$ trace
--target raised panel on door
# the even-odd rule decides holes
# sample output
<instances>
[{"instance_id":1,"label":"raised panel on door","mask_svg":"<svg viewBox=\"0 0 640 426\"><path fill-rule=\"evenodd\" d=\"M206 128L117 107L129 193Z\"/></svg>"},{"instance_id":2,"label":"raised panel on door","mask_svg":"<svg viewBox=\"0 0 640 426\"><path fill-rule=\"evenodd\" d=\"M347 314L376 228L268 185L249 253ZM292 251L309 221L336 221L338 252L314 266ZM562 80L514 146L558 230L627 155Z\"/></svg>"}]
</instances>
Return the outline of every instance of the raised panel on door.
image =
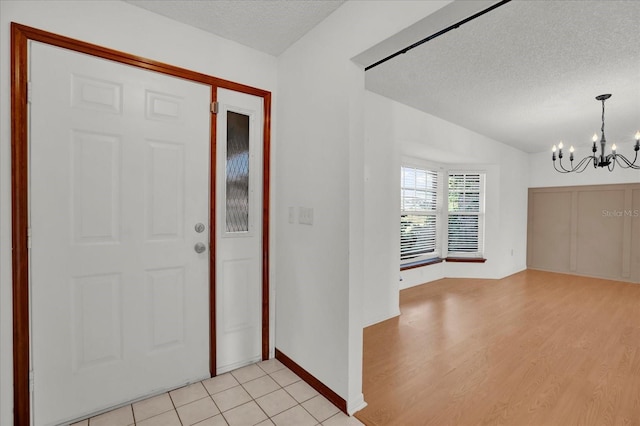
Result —
<instances>
[{"instance_id":1,"label":"raised panel on door","mask_svg":"<svg viewBox=\"0 0 640 426\"><path fill-rule=\"evenodd\" d=\"M74 224L73 233L74 241L78 244L105 243L115 243L119 242L120 222L120 201L121 135L116 135L93 133L77 130L73 130L71 138L71 154L73 158L71 166L71 194L73 206L71 219Z\"/></svg>"},{"instance_id":2,"label":"raised panel on door","mask_svg":"<svg viewBox=\"0 0 640 426\"><path fill-rule=\"evenodd\" d=\"M148 303L147 309L149 326L148 335L148 352L159 351L185 344L186 327L185 284L185 268L164 268L160 269L147 271L147 288L148 294L146 299Z\"/></svg>"},{"instance_id":3,"label":"raised panel on door","mask_svg":"<svg viewBox=\"0 0 640 426\"><path fill-rule=\"evenodd\" d=\"M119 362L123 360L122 351L123 346L122 337L122 278L120 274L101 274L92 276L72 277L72 322L74 326L72 334L73 356L73 373L97 367L102 364Z\"/></svg>"},{"instance_id":4,"label":"raised panel on door","mask_svg":"<svg viewBox=\"0 0 640 426\"><path fill-rule=\"evenodd\" d=\"M147 236L148 240L174 240L183 238L185 200L184 199L185 188L184 169L184 145L163 141L147 140L146 161L147 165L146 210Z\"/></svg>"},{"instance_id":5,"label":"raised panel on door","mask_svg":"<svg viewBox=\"0 0 640 426\"><path fill-rule=\"evenodd\" d=\"M209 376L209 256L192 250L196 241L208 244L207 233L196 233L192 225L199 222L209 225L209 193L210 87L38 43L31 43L32 102L30 108L30 192L32 239L30 266L32 365L34 378L33 415L35 426L64 423L163 390L174 388Z\"/></svg>"},{"instance_id":6,"label":"raised panel on door","mask_svg":"<svg viewBox=\"0 0 640 426\"><path fill-rule=\"evenodd\" d=\"M584 275L614 278L621 278L622 268L624 216L610 215L606 212L624 212L624 190L615 191L609 190L597 191L578 191L577 222L577 272Z\"/></svg>"},{"instance_id":7,"label":"raised panel on door","mask_svg":"<svg viewBox=\"0 0 640 426\"><path fill-rule=\"evenodd\" d=\"M630 214L631 218L631 250L630 273L631 280L637 283L640 283L640 238L637 237L640 233L640 189L634 189L632 192L632 205Z\"/></svg>"},{"instance_id":8,"label":"raised panel on door","mask_svg":"<svg viewBox=\"0 0 640 426\"><path fill-rule=\"evenodd\" d=\"M530 263L529 267L555 271L566 271L570 269L571 241L571 192L535 192L531 194L530 218L530 231L528 245Z\"/></svg>"}]
</instances>

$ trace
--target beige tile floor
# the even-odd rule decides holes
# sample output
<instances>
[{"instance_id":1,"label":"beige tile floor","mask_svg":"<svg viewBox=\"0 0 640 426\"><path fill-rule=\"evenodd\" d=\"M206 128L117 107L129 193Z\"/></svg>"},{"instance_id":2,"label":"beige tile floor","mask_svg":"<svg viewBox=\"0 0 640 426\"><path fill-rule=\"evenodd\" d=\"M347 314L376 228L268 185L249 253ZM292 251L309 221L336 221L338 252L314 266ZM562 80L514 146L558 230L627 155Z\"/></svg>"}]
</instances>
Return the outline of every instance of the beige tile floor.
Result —
<instances>
[{"instance_id":1,"label":"beige tile floor","mask_svg":"<svg viewBox=\"0 0 640 426\"><path fill-rule=\"evenodd\" d=\"M74 424L72 426L215 426L265 426L269 425L284 426L346 426L363 425L357 419L347 416L277 360L273 359L255 364L209 379L180 388L148 399L137 402Z\"/></svg>"}]
</instances>

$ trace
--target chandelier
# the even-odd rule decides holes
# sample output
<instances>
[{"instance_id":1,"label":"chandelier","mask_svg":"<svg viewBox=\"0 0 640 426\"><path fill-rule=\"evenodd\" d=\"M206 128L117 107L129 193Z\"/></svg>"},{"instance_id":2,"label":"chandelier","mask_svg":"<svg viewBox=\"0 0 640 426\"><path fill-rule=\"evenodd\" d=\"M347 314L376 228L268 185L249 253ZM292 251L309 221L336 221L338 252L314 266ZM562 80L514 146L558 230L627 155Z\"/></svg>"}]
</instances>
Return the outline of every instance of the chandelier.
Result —
<instances>
[{"instance_id":1,"label":"chandelier","mask_svg":"<svg viewBox=\"0 0 640 426\"><path fill-rule=\"evenodd\" d=\"M587 168L591 161L594 168L601 167L612 171L617 163L620 167L640 170L640 164L636 164L640 147L640 130L635 135L635 143L634 147L635 155L633 161L630 160L622 154L618 154L616 144L612 145L610 154L605 155L605 149L606 141L604 129L605 100L610 98L611 94L596 95L595 99L602 102L602 122L600 144L600 154L597 156L597 142L598 138L597 134L593 134L593 143L592 150L593 154L584 158L574 165L574 149L572 145L570 148L570 164L567 169L562 163L563 153L563 144L561 141L558 146L554 145L552 149L552 159L555 170L561 173L582 172ZM556 164L556 151L558 152L557 156L559 161Z\"/></svg>"}]
</instances>

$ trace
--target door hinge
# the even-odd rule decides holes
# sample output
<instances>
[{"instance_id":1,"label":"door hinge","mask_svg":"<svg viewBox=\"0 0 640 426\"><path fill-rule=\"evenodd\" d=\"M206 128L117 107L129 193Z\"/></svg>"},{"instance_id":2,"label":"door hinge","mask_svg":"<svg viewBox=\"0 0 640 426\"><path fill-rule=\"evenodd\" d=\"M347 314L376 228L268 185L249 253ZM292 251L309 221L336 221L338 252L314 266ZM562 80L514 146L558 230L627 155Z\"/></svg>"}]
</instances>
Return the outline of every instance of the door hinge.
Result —
<instances>
[{"instance_id":1,"label":"door hinge","mask_svg":"<svg viewBox=\"0 0 640 426\"><path fill-rule=\"evenodd\" d=\"M34 374L32 369L29 373L29 392L32 393L34 389Z\"/></svg>"},{"instance_id":2,"label":"door hinge","mask_svg":"<svg viewBox=\"0 0 640 426\"><path fill-rule=\"evenodd\" d=\"M28 228L27 231L27 248L30 249L31 249L32 239L32 235L31 228Z\"/></svg>"},{"instance_id":3,"label":"door hinge","mask_svg":"<svg viewBox=\"0 0 640 426\"><path fill-rule=\"evenodd\" d=\"M211 113L216 114L218 113L218 102L212 102L211 105Z\"/></svg>"},{"instance_id":4,"label":"door hinge","mask_svg":"<svg viewBox=\"0 0 640 426\"><path fill-rule=\"evenodd\" d=\"M33 82L29 81L27 83L27 103L29 103L29 105L32 101L32 83Z\"/></svg>"}]
</instances>

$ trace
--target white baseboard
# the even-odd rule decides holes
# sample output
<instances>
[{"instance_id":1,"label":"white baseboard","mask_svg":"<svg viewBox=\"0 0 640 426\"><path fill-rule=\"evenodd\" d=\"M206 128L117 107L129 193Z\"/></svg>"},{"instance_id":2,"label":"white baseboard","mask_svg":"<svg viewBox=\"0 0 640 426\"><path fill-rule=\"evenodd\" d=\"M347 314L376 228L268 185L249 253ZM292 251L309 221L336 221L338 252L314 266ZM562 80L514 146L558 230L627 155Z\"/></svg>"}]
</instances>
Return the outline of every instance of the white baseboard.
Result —
<instances>
[{"instance_id":1,"label":"white baseboard","mask_svg":"<svg viewBox=\"0 0 640 426\"><path fill-rule=\"evenodd\" d=\"M358 397L353 401L349 401L347 405L347 411L350 416L363 409L367 406L367 404L364 400L364 396L361 392Z\"/></svg>"}]
</instances>

